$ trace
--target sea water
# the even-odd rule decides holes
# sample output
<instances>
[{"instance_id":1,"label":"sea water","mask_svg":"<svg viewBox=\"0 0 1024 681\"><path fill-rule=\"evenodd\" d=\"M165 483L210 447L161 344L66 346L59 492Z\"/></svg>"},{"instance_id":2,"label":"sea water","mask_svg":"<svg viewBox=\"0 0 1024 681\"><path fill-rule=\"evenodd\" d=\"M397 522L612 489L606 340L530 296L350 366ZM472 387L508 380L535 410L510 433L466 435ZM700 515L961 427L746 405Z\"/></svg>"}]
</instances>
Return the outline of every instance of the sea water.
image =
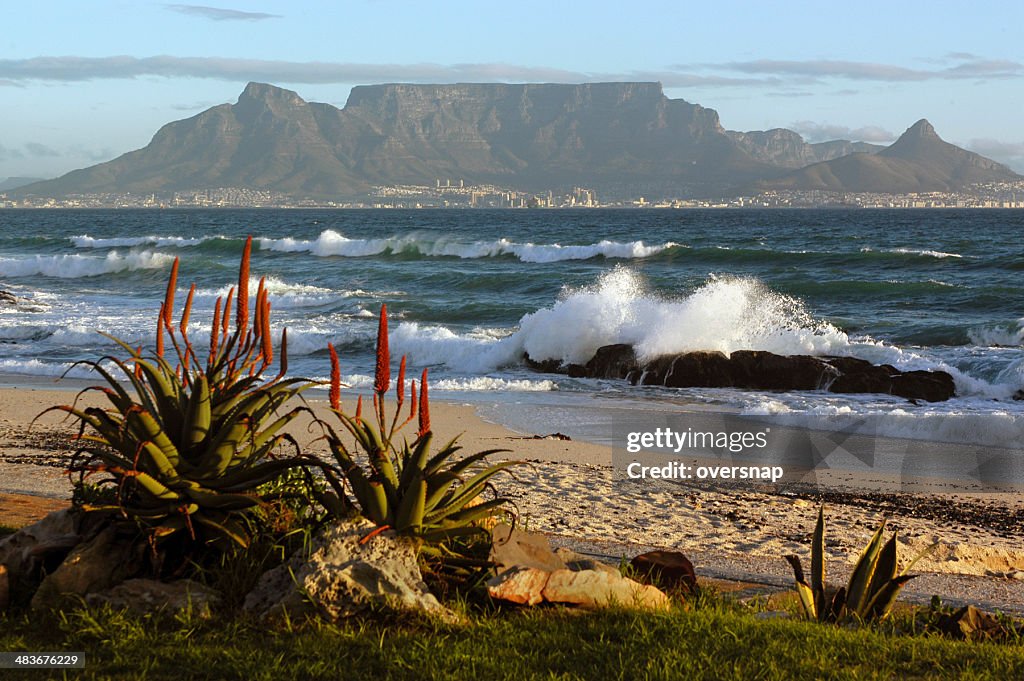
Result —
<instances>
[{"instance_id":1,"label":"sea water","mask_svg":"<svg viewBox=\"0 0 1024 681\"><path fill-rule=\"evenodd\" d=\"M1024 211L982 210L374 210L0 210L0 286L21 300L0 308L0 369L9 382L41 376L89 378L88 368L74 364L117 351L100 329L134 345L151 344L170 264L180 256L179 306L191 281L198 285L189 333L204 346L215 301L237 282L238 261L246 235L254 236L251 289L266 275L275 334L288 327L290 373L322 380L329 373L328 342L341 354L344 381L358 391L370 385L379 308L388 304L392 352L407 355L412 368L429 367L434 392L480 404L490 417L523 429L564 426L582 434L601 417L578 415L607 405L670 409L680 405L800 422L801 417L885 415L885 434L1019 448L1024 440L1024 402L1011 399L1024 385ZM958 397L945 403L917 404L890 396L631 387L620 381L586 380L534 373L521 362L524 352L535 358L584 363L602 344L631 343L643 357L692 350L766 350L781 354L849 355L906 369L941 369L954 375Z\"/></svg>"}]
</instances>

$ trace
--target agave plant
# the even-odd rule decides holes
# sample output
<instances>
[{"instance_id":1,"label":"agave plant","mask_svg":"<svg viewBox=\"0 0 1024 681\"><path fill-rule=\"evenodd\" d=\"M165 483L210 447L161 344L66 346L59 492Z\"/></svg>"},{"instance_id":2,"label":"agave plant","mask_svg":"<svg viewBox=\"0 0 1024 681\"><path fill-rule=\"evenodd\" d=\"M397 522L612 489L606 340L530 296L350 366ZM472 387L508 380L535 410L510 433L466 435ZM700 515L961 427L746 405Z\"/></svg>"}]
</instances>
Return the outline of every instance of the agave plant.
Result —
<instances>
[{"instance_id":1,"label":"agave plant","mask_svg":"<svg viewBox=\"0 0 1024 681\"><path fill-rule=\"evenodd\" d=\"M897 536L895 532L883 546L884 519L862 552L846 586L833 591L826 588L826 576L824 530L824 506L821 505L812 539L811 556L811 581L807 582L799 557L792 555L784 556L793 568L797 591L804 613L808 618L823 622L834 622L849 618L865 621L879 621L888 617L902 587L915 576L906 573L933 547L929 547L916 556L904 570L897 574Z\"/></svg>"},{"instance_id":2,"label":"agave plant","mask_svg":"<svg viewBox=\"0 0 1024 681\"><path fill-rule=\"evenodd\" d=\"M269 381L262 376L275 359L270 327L270 304L262 278L253 304L253 323L250 327L249 283L250 237L245 246L240 267L234 329L229 320L233 288L216 302L207 357L201 360L187 332L195 286L191 287L176 330L172 322L179 261L175 259L157 322L155 352L147 354L108 334L128 355L126 359L112 355L86 362L106 383L83 390L103 392L109 406L78 408L78 402L49 409L65 411L80 422L78 440L83 444L69 467L79 491L100 476L99 487L108 493L86 495L99 503L87 503L81 494L75 497L84 512L106 512L143 527L153 542L186 531L189 539L226 545L248 545L247 515L266 501L258 492L258 487L311 460L301 455L276 456L279 445L295 441L282 431L304 408L298 406L278 416L281 406L313 384L303 379L287 378L287 334L282 331L278 374ZM173 349L173 361L167 358L167 340Z\"/></svg>"},{"instance_id":3,"label":"agave plant","mask_svg":"<svg viewBox=\"0 0 1024 681\"><path fill-rule=\"evenodd\" d=\"M509 450L497 449L483 451L461 458L456 456L461 450L454 439L434 451L429 409L428 372L423 369L417 398L416 381L410 381L408 413L403 415L406 393L406 357L401 358L394 388L396 397L392 415L388 417L385 397L390 388L390 357L388 345L387 310L383 304L379 317L372 415L369 419L363 417L362 398L358 398L353 415L343 411L340 398L341 381L338 357L332 344L328 346L331 359L330 408L343 430L351 439L351 447L332 424L321 421L336 464L327 469L326 479L332 489L322 499L325 507L334 515L342 517L360 514L378 525L378 530L391 529L400 534L416 536L428 543L439 543L454 537L484 531L476 523L500 511L510 503L507 498L480 499L484 492L493 489L491 481L498 473L517 464L511 461L488 465L485 461L487 456ZM414 420L419 421L415 439L396 442L401 430Z\"/></svg>"}]
</instances>

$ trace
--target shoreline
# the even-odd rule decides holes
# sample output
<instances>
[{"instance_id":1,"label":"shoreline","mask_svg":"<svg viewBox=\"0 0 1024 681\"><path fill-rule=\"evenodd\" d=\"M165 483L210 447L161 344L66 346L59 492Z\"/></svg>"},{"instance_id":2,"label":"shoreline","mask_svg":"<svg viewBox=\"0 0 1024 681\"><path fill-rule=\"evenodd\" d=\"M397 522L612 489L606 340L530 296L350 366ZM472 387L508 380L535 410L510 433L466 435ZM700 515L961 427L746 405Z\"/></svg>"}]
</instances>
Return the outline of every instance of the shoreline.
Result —
<instances>
[{"instance_id":1,"label":"shoreline","mask_svg":"<svg viewBox=\"0 0 1024 681\"><path fill-rule=\"evenodd\" d=\"M657 548L683 551L694 563L699 573L722 578L791 585L792 575L782 556L787 554L808 555L818 503L826 503L826 543L832 577L842 580L884 515L889 517L888 532L898 531L901 563L936 541L941 545L914 568L920 576L904 589L909 599L925 602L936 592L950 602L982 601L1004 610L1024 613L1024 545L1024 495L957 491L922 494L902 491L879 491L878 480L850 473L834 477L833 484L781 487L767 485L690 483L655 480L628 483L615 479L611 446L576 440L544 438L552 432L518 432L481 417L483 400L455 401L447 395L431 401L436 437L444 442L458 434L465 453L498 448L513 451L492 457L520 460L528 463L494 481L502 495L513 499L521 525L549 535L555 544L614 559ZM66 384L9 386L9 377L0 377L0 494L23 494L67 500L71 488L63 471L65 458L73 451L72 428L55 413L43 417L30 429L29 424L43 408L72 401L77 391ZM310 452L319 451L305 419L293 430ZM98 404L104 400L99 393L86 393L81 399ZM343 404L352 407L353 394L343 394ZM322 409L326 403L313 398L309 405ZM90 383L75 381L77 389Z\"/></svg>"}]
</instances>

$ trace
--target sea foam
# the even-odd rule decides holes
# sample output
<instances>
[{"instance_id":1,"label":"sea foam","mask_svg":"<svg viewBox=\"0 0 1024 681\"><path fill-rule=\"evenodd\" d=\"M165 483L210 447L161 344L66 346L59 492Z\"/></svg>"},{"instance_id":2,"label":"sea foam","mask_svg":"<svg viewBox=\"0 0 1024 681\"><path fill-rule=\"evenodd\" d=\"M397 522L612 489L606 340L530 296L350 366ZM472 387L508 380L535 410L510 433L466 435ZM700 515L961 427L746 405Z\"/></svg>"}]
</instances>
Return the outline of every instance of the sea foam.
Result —
<instances>
[{"instance_id":1,"label":"sea foam","mask_svg":"<svg viewBox=\"0 0 1024 681\"><path fill-rule=\"evenodd\" d=\"M570 260L583 260L599 257L623 259L640 259L649 257L680 245L672 242L647 246L643 241L621 242L606 240L591 244L577 245L518 243L504 238L490 241L461 242L448 238L414 234L372 239L352 239L332 230L325 230L314 240L259 238L260 249L284 252L307 252L316 256L364 257L388 253L418 254L425 257L451 257L474 259L503 256L514 256L523 262L542 263Z\"/></svg>"},{"instance_id":2,"label":"sea foam","mask_svg":"<svg viewBox=\"0 0 1024 681\"><path fill-rule=\"evenodd\" d=\"M76 254L52 256L37 255L32 257L14 258L0 257L0 276L13 277L45 276L59 278L73 278L90 277L129 270L158 269L169 267L175 258L169 255L150 251L132 252L122 255L117 251L111 251L105 257L85 256Z\"/></svg>"},{"instance_id":3,"label":"sea foam","mask_svg":"<svg viewBox=\"0 0 1024 681\"><path fill-rule=\"evenodd\" d=\"M228 237L218 236L191 237L169 236L154 236L99 238L83 234L67 238L78 248L85 249L96 249L143 246L148 245L163 247L191 247L200 245L208 241L225 239Z\"/></svg>"}]
</instances>

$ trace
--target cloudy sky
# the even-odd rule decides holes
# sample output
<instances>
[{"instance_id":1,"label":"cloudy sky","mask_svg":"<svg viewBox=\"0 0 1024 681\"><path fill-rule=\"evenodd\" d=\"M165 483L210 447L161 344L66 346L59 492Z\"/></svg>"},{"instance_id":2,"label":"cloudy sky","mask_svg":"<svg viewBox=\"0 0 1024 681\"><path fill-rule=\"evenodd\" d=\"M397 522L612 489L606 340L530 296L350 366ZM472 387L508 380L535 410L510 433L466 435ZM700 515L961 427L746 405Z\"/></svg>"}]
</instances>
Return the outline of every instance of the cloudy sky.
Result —
<instances>
[{"instance_id":1,"label":"cloudy sky","mask_svg":"<svg viewBox=\"0 0 1024 681\"><path fill-rule=\"evenodd\" d=\"M887 143L920 118L928 118L944 139L993 157L1024 173L1024 2L889 0L852 3L788 1L560 2L525 0L510 3L481 0L344 0L300 1L240 0L208 6L135 0L40 0L3 4L0 16L0 179L9 176L52 177L146 145L160 125L236 99L248 80L268 82L295 90L306 99L343 106L353 85L386 82L573 82L623 80L662 81L667 94L716 109L726 129L749 130L788 126L812 141L841 138Z\"/></svg>"}]
</instances>

